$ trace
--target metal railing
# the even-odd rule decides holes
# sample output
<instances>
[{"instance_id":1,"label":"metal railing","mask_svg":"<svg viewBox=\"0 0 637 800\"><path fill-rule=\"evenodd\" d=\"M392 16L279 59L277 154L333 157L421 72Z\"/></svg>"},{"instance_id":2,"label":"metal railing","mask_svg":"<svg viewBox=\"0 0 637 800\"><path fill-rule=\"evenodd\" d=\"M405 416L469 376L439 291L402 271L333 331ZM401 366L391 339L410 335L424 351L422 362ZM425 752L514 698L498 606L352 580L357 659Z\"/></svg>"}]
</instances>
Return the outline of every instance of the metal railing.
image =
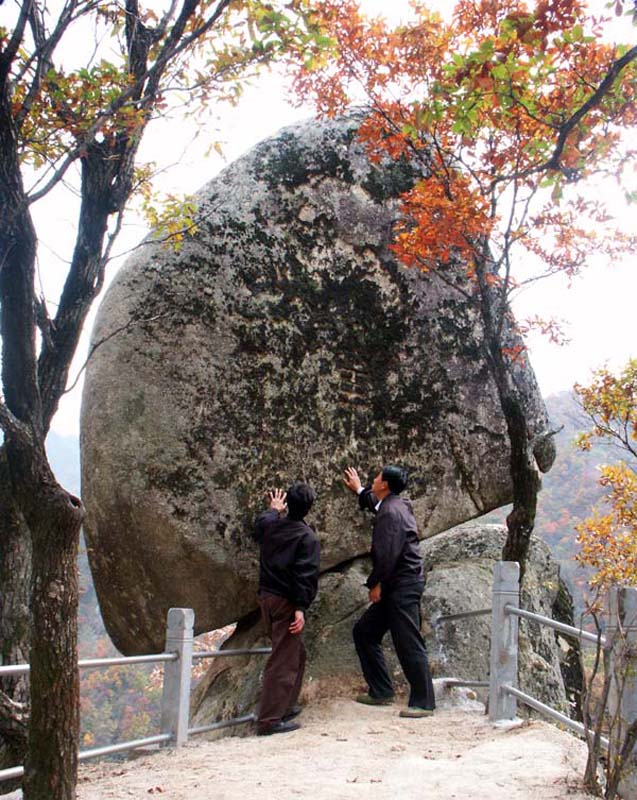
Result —
<instances>
[{"instance_id":1,"label":"metal railing","mask_svg":"<svg viewBox=\"0 0 637 800\"><path fill-rule=\"evenodd\" d=\"M565 635L603 647L611 647L612 636L596 635L519 607L519 565L514 562L498 562L494 570L491 608L461 612L438 617L436 624L491 614L490 672L488 681L449 678L445 682L446 686L489 687L489 719L494 722L515 719L519 701L581 735L587 734L584 726L517 688L518 660L518 620L523 618L551 628ZM189 727L190 688L193 661L209 658L266 655L272 651L270 647L193 652L194 613L192 609L174 609L168 612L165 653L128 657L80 660L77 665L82 669L146 663L165 663L162 696L160 733L156 736L79 751L79 761L157 744L171 744L179 748L191 736L249 722L254 718L252 714L193 728ZM637 715L637 589L617 589L611 593L610 614L607 631L615 630L620 623L625 639L633 646L628 648L629 657L633 658L631 685L614 699L622 706L614 711L629 724ZM0 666L0 677L29 674L29 664ZM25 770L21 766L0 771L0 782L21 777ZM602 738L603 747L609 747L609 740Z\"/></svg>"},{"instance_id":2,"label":"metal railing","mask_svg":"<svg viewBox=\"0 0 637 800\"><path fill-rule=\"evenodd\" d=\"M488 708L490 721L497 722L516 719L518 700L533 709L584 737L588 734L585 726L518 688L518 621L522 618L553 629L566 636L610 650L613 659L613 632L621 628L622 638L621 658L631 660L623 669L627 686L611 695L610 717L621 720L624 731L637 717L637 590L615 587L609 592L607 636L592 633L521 608L519 604L519 565L514 562L499 562L494 568L492 595L492 608L445 615L438 618L436 624L467 618L481 616L491 613L491 640L489 681L467 681L455 678L444 681L447 686L489 686ZM607 749L612 745L608 738L600 737L601 745ZM637 759L633 759L633 764L629 767L637 776Z\"/></svg>"},{"instance_id":3,"label":"metal railing","mask_svg":"<svg viewBox=\"0 0 637 800\"><path fill-rule=\"evenodd\" d=\"M438 616L433 624L437 627L444 623L483 616L489 615L493 612L491 608L486 608ZM455 687L474 688L484 688L489 686L489 681L473 680L469 680L454 678L446 678L444 682L445 687L451 688Z\"/></svg>"},{"instance_id":4,"label":"metal railing","mask_svg":"<svg viewBox=\"0 0 637 800\"><path fill-rule=\"evenodd\" d=\"M81 761L159 744L171 744L178 746L184 744L189 735L195 735L249 722L253 720L252 714L193 728L189 728L189 716L191 677L193 662L204 659L253 655L265 655L271 653L271 648L265 647L250 649L193 651L194 627L194 613L192 609L170 609L167 620L165 652L147 655L78 660L79 670L125 665L165 663L164 671L161 710L161 732L157 735L80 751L77 758ZM28 674L31 668L28 664L0 666L0 678ZM23 777L24 767L18 766L0 771L0 782Z\"/></svg>"}]
</instances>

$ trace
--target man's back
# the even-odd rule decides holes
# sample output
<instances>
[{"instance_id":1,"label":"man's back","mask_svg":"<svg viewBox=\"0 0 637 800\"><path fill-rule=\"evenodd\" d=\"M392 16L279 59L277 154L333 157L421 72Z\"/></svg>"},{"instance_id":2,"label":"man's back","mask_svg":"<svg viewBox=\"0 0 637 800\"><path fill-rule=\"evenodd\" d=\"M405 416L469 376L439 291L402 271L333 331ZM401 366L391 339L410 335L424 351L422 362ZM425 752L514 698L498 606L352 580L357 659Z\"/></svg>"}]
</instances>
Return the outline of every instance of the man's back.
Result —
<instances>
[{"instance_id":1,"label":"man's back","mask_svg":"<svg viewBox=\"0 0 637 800\"><path fill-rule=\"evenodd\" d=\"M320 549L318 538L310 526L303 520L297 520L287 516L281 516L275 511L269 510L260 515L257 519L255 527L255 537L261 546L259 590L284 597L300 609L307 609L316 595L318 584Z\"/></svg>"}]
</instances>

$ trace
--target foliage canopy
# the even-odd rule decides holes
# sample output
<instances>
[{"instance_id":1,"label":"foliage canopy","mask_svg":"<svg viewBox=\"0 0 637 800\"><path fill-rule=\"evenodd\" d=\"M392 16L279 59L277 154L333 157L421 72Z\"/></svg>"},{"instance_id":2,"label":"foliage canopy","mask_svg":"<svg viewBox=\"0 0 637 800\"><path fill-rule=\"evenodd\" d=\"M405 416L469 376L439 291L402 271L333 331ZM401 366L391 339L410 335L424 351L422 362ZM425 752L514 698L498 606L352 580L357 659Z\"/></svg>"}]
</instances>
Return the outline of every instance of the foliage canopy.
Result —
<instances>
[{"instance_id":1,"label":"foliage canopy","mask_svg":"<svg viewBox=\"0 0 637 800\"><path fill-rule=\"evenodd\" d=\"M367 19L352 0L324 0L315 7L337 45L336 59L314 69L302 68L296 83L300 97L312 96L320 112L334 115L353 102L364 102L371 111L361 134L376 157L421 159L426 177L404 198L405 220L397 232L396 251L405 263L429 270L456 254L471 264L484 259L487 240L494 269L491 280L515 289L509 253L515 244L541 259L543 274L579 272L595 252L613 258L636 247L636 236L612 225L612 216L601 198L591 193L588 179L610 174L620 182L634 166L636 151L626 144L624 132L636 123L637 48L603 41L609 19L593 14L581 0L489 0L457 2L449 23L422 3L414 3L411 22L391 28L383 19Z\"/></svg>"}]
</instances>

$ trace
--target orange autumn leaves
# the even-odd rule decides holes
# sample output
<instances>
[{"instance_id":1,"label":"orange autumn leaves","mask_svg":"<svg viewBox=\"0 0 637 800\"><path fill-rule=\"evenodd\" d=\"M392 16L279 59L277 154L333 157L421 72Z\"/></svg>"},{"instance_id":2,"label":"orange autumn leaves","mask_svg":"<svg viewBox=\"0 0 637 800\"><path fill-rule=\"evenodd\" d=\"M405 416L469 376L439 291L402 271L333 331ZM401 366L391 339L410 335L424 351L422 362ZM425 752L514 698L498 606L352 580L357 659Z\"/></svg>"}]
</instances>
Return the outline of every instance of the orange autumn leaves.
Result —
<instances>
[{"instance_id":1,"label":"orange autumn leaves","mask_svg":"<svg viewBox=\"0 0 637 800\"><path fill-rule=\"evenodd\" d=\"M396 226L394 250L406 266L418 266L425 271L439 261L446 263L454 254L471 263L474 252L474 242L491 232L493 221L489 216L489 210L485 199L471 191L466 177L459 174L455 178L452 195L443 183L433 180L421 182L403 198L404 219Z\"/></svg>"},{"instance_id":2,"label":"orange autumn leaves","mask_svg":"<svg viewBox=\"0 0 637 800\"><path fill-rule=\"evenodd\" d=\"M591 581L592 585L609 586L614 584L637 586L637 475L625 464L601 467L600 484L608 489L607 501L610 511L603 513L597 509L593 510L593 515L577 526L580 551L576 556L577 562L594 568L595 574Z\"/></svg>"},{"instance_id":3,"label":"orange autumn leaves","mask_svg":"<svg viewBox=\"0 0 637 800\"><path fill-rule=\"evenodd\" d=\"M617 376L605 369L597 370L589 387L575 386L582 408L592 425L592 431L579 436L578 443L582 449L589 449L594 438L612 443L620 448L629 459L613 465L605 465L600 468L600 484L608 490L604 508L593 509L593 514L577 527L580 552L576 558L579 562L594 569L593 585L609 586L613 583L637 586L637 360L632 358Z\"/></svg>"},{"instance_id":4,"label":"orange autumn leaves","mask_svg":"<svg viewBox=\"0 0 637 800\"><path fill-rule=\"evenodd\" d=\"M314 10L333 42L332 58L305 68L296 77L296 90L304 100L313 99L320 114L338 114L351 105L364 105L370 114L360 133L374 158L405 158L422 164L424 178L403 200L404 219L397 231L395 251L404 263L430 269L456 254L467 262L484 257L484 241L489 240L491 257L502 264L515 243L542 257L547 272L576 272L597 251L608 252L610 241L619 242L625 252L637 244L633 236L616 236L612 225L605 226L606 235L588 236L597 219L582 214L584 194L572 190L597 170L620 177L636 154L618 147L622 129L634 125L637 75L632 61L624 65L606 92L592 101L594 92L627 49L602 42L603 19L591 15L579 0L537 0L533 4L508 0L460 0L449 24L422 3L414 3L411 22L392 27L381 18L367 19L353 0L322 0ZM545 195L544 207L538 214L536 195ZM544 246L547 226L555 247Z\"/></svg>"}]
</instances>

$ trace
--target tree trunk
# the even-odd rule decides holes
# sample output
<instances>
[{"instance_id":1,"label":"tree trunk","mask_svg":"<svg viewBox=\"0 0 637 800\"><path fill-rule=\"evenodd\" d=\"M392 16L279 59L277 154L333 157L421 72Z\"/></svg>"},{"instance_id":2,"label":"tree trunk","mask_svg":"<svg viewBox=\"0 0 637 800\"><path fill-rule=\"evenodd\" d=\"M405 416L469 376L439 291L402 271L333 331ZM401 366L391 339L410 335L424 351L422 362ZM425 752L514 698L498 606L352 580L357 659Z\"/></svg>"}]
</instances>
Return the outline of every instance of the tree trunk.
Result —
<instances>
[{"instance_id":1,"label":"tree trunk","mask_svg":"<svg viewBox=\"0 0 637 800\"><path fill-rule=\"evenodd\" d=\"M517 398L504 397L502 406L507 425L511 449L510 471L513 484L513 508L506 520L508 534L502 553L503 560L516 561L520 563L520 582L522 582L529 550L530 538L534 527L537 505L537 495L541 487L541 483L538 472L531 460L529 452L530 439L526 417Z\"/></svg>"},{"instance_id":2,"label":"tree trunk","mask_svg":"<svg viewBox=\"0 0 637 800\"><path fill-rule=\"evenodd\" d=\"M31 555L29 534L24 519L14 504L10 484L5 447L0 447L0 661L3 666L28 662L30 643L29 592L31 576ZM3 678L0 687L0 770L24 764L27 740L26 709L29 694L27 675ZM11 791L19 785L19 781L8 781L0 784L0 793Z\"/></svg>"},{"instance_id":3,"label":"tree trunk","mask_svg":"<svg viewBox=\"0 0 637 800\"><path fill-rule=\"evenodd\" d=\"M32 551L31 620L37 635L31 638L30 663L31 714L23 784L24 800L74 800L77 777L77 757L79 741L79 672L77 664L77 610L78 600L77 553L83 513L80 501L57 484L49 467L43 447L35 446L29 458L23 459L23 452L12 463L13 487L28 485L34 473L38 476L37 484L27 497L21 496L21 505L31 533ZM25 465L30 473L28 477L22 472Z\"/></svg>"},{"instance_id":4,"label":"tree trunk","mask_svg":"<svg viewBox=\"0 0 637 800\"><path fill-rule=\"evenodd\" d=\"M496 385L510 443L510 470L513 494L513 508L506 520L508 532L502 554L503 560L518 561L520 568L520 585L523 581L531 536L534 526L537 504L537 494L542 486L531 449L531 438L524 408L515 384L513 364L508 362L504 352L506 346L505 319L511 317L503 286L493 279L493 271L486 244L482 260L476 266L479 296L479 304L485 332L485 350L491 373Z\"/></svg>"},{"instance_id":5,"label":"tree trunk","mask_svg":"<svg viewBox=\"0 0 637 800\"><path fill-rule=\"evenodd\" d=\"M83 512L80 500L67 492L57 483L47 460L43 438L36 429L15 425L7 435L4 448L11 495L19 506L30 535L31 559L30 614L33 634L29 653L31 709L26 757L24 762L23 795L25 800L75 800L79 735L79 673L77 661L77 618L78 588L76 559Z\"/></svg>"}]
</instances>

